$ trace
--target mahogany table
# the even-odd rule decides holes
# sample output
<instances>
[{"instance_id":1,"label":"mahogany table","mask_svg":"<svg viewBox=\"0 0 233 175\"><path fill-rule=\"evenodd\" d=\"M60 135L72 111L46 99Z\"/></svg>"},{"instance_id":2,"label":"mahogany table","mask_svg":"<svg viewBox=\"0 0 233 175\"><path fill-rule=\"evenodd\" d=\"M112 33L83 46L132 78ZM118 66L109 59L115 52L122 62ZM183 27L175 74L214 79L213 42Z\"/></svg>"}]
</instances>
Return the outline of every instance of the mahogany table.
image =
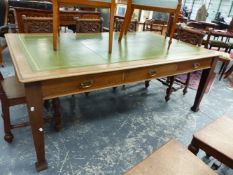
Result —
<instances>
[{"instance_id":1,"label":"mahogany table","mask_svg":"<svg viewBox=\"0 0 233 175\"><path fill-rule=\"evenodd\" d=\"M203 72L192 109L194 111L198 111L200 103L216 64L217 59L221 53L197 47L175 40L169 51L167 49L169 38L166 39L162 36L149 32L144 32L140 33L131 33L118 45L118 33L114 34L113 52L109 56L107 46L108 40L108 33L96 34L61 34L58 45L58 51L53 51L52 35L48 34L7 34L6 38L17 76L20 82L24 83L30 122L37 158L36 169L39 171L47 168L47 164L45 156L42 110L42 99L48 99L107 88L125 84L138 82L163 77L186 73L198 70L203 70Z\"/></svg>"}]
</instances>

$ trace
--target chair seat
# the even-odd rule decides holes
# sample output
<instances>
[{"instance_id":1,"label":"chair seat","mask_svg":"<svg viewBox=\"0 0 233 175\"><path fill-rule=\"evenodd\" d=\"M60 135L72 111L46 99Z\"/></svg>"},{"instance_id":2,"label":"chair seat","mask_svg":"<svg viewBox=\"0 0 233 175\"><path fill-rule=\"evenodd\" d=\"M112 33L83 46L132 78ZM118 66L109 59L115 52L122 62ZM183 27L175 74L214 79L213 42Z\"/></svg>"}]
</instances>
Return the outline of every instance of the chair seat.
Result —
<instances>
[{"instance_id":1,"label":"chair seat","mask_svg":"<svg viewBox=\"0 0 233 175\"><path fill-rule=\"evenodd\" d=\"M7 98L10 99L20 98L25 97L25 90L23 84L19 82L17 78L14 76L10 77L9 77L5 79L1 82L2 84L3 89L6 94Z\"/></svg>"},{"instance_id":2,"label":"chair seat","mask_svg":"<svg viewBox=\"0 0 233 175\"><path fill-rule=\"evenodd\" d=\"M145 6L154 7L166 8L171 9L176 9L178 4L178 0L133 0L132 3L132 4L137 5Z\"/></svg>"},{"instance_id":3,"label":"chair seat","mask_svg":"<svg viewBox=\"0 0 233 175\"><path fill-rule=\"evenodd\" d=\"M194 138L200 142L206 145L208 145L208 147L215 150L215 152L218 152L222 154L222 156L225 156L231 159L233 164L233 120L229 118L225 117L221 117L212 123L208 125L207 126L196 133L194 134ZM208 153L212 156L215 157L215 154L212 154ZM203 147L200 147L200 149L203 149Z\"/></svg>"},{"instance_id":4,"label":"chair seat","mask_svg":"<svg viewBox=\"0 0 233 175\"><path fill-rule=\"evenodd\" d=\"M216 175L214 171L213 171L199 159L186 149L180 144L174 140L172 140L166 144L152 154L140 163L128 171L125 175Z\"/></svg>"}]
</instances>

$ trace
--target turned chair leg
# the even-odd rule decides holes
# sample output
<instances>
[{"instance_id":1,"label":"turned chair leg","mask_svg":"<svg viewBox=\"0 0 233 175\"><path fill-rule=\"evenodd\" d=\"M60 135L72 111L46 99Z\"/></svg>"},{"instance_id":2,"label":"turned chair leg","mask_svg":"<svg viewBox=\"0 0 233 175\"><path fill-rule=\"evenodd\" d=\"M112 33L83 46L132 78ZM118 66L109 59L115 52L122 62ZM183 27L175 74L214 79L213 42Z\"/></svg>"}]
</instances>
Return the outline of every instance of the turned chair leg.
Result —
<instances>
[{"instance_id":1,"label":"turned chair leg","mask_svg":"<svg viewBox=\"0 0 233 175\"><path fill-rule=\"evenodd\" d=\"M114 25L114 21L115 7L115 3L112 3L110 10L110 21L109 36L109 46L108 51L110 55L112 52L113 39Z\"/></svg>"},{"instance_id":2,"label":"turned chair leg","mask_svg":"<svg viewBox=\"0 0 233 175\"><path fill-rule=\"evenodd\" d=\"M11 143L12 142L14 137L12 133L11 132L11 128L10 115L9 106L4 104L4 102L2 102L2 116L4 123L4 130L5 134L4 138L6 142L7 141L9 143Z\"/></svg>"},{"instance_id":3,"label":"turned chair leg","mask_svg":"<svg viewBox=\"0 0 233 175\"><path fill-rule=\"evenodd\" d=\"M56 98L52 100L52 102L54 113L54 117L55 129L56 131L60 131L61 127L61 122L60 107L60 102L59 98Z\"/></svg>"},{"instance_id":4,"label":"turned chair leg","mask_svg":"<svg viewBox=\"0 0 233 175\"><path fill-rule=\"evenodd\" d=\"M170 99L170 95L172 94L173 88L172 90L174 82L175 78L176 77L172 76L167 78L169 78L169 85L166 91L166 94L165 99L167 103Z\"/></svg>"},{"instance_id":5,"label":"turned chair leg","mask_svg":"<svg viewBox=\"0 0 233 175\"><path fill-rule=\"evenodd\" d=\"M150 85L150 80L146 80L148 81L145 81L145 88L148 88Z\"/></svg>"},{"instance_id":6,"label":"turned chair leg","mask_svg":"<svg viewBox=\"0 0 233 175\"><path fill-rule=\"evenodd\" d=\"M184 96L187 92L187 88L188 89L191 76L191 73L188 73L187 76L186 83L185 81L185 86L183 90L183 94Z\"/></svg>"}]
</instances>

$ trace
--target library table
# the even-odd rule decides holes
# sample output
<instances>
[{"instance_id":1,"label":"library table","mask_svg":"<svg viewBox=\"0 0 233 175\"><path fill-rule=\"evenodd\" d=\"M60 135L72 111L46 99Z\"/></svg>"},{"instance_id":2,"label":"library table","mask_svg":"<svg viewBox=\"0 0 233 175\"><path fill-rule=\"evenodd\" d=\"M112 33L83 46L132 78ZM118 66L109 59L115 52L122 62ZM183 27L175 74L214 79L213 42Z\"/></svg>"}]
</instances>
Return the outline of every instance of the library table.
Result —
<instances>
[{"instance_id":1,"label":"library table","mask_svg":"<svg viewBox=\"0 0 233 175\"><path fill-rule=\"evenodd\" d=\"M42 109L42 100L48 99L107 88L125 84L132 83L180 74L186 73L198 70L203 70L202 76L192 109L194 111L198 111L200 103L207 85L216 65L216 61L220 54L219 52L209 50L197 47L175 40L169 51L167 49L169 38L166 39L162 36L149 32L130 33L119 45L118 42L118 33L114 33L114 46L112 54L108 54L108 48L106 46L108 42L108 33L94 34L61 34L58 45L58 51L53 51L53 39L51 34L7 34L6 37L7 42L19 82L24 83L30 122L37 157L36 168L39 172L47 168L47 163L45 157Z\"/></svg>"}]
</instances>

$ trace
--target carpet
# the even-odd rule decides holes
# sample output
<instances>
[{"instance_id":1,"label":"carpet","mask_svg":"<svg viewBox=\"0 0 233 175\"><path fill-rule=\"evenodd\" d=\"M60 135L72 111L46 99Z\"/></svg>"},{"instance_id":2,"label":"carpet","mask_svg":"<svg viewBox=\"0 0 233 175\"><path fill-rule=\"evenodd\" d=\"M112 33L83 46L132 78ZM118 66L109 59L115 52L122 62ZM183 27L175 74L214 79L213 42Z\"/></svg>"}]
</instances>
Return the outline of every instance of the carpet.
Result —
<instances>
[{"instance_id":1,"label":"carpet","mask_svg":"<svg viewBox=\"0 0 233 175\"><path fill-rule=\"evenodd\" d=\"M202 72L201 69L200 71L196 71L191 74L190 82L189 84L189 88L192 89L197 90L199 85L200 80ZM214 73L211 78L206 90L205 93L209 93L210 90L214 82L216 75L216 73ZM187 74L182 74L175 77L181 81L181 82L185 83L185 82L187 78Z\"/></svg>"}]
</instances>

